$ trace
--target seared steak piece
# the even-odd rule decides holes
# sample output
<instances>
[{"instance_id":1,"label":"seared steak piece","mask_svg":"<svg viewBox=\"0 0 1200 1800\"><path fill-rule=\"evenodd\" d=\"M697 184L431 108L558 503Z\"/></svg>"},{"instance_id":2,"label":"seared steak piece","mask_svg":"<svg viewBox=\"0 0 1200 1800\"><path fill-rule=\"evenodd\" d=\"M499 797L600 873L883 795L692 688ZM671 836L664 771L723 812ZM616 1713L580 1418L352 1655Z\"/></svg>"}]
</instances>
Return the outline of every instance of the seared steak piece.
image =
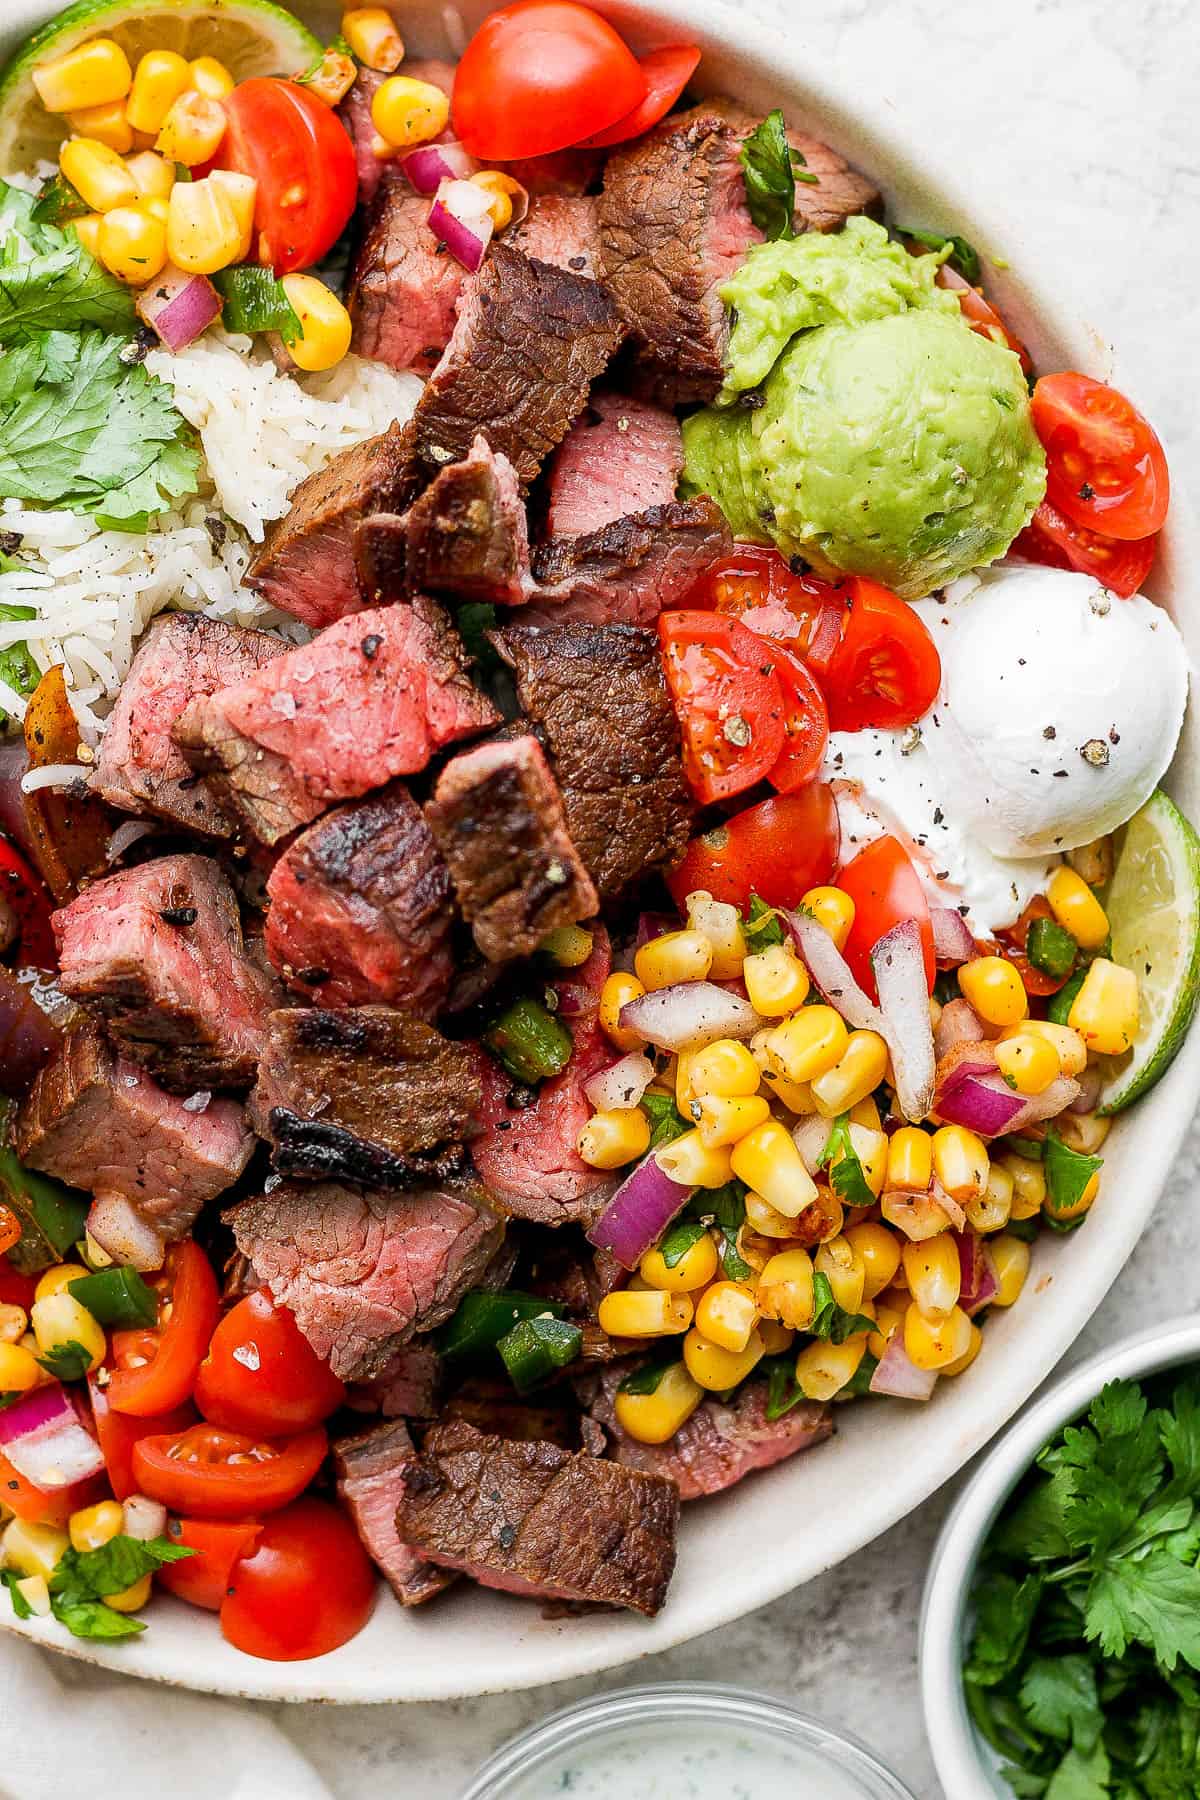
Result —
<instances>
[{"instance_id":1,"label":"seared steak piece","mask_svg":"<svg viewBox=\"0 0 1200 1800\"><path fill-rule=\"evenodd\" d=\"M566 829L561 796L538 741L532 735L481 744L451 759L441 774L425 814L450 872L461 910L483 955L496 963L531 954L550 930L593 916L598 909L598 896Z\"/></svg>"},{"instance_id":2,"label":"seared steak piece","mask_svg":"<svg viewBox=\"0 0 1200 1800\"><path fill-rule=\"evenodd\" d=\"M528 597L529 555L526 515L516 472L506 456L494 453L482 433L476 437L467 456L443 469L405 515L372 514L358 526L356 540L360 585L373 601L394 600L410 591L448 593L458 598L520 604Z\"/></svg>"},{"instance_id":3,"label":"seared steak piece","mask_svg":"<svg viewBox=\"0 0 1200 1800\"><path fill-rule=\"evenodd\" d=\"M230 1099L213 1099L197 1111L161 1088L138 1065L117 1056L97 1030L88 1027L72 1032L39 1075L15 1116L14 1147L25 1165L97 1195L115 1193L126 1197L168 1243L185 1236L202 1206L229 1188L243 1172L255 1144L242 1107Z\"/></svg>"},{"instance_id":4,"label":"seared steak piece","mask_svg":"<svg viewBox=\"0 0 1200 1800\"><path fill-rule=\"evenodd\" d=\"M732 548L728 525L716 504L705 495L687 502L674 501L614 521L582 536L553 539L534 548L530 619L553 626L568 621L584 624L653 625L662 611L680 604L703 574Z\"/></svg>"},{"instance_id":5,"label":"seared steak piece","mask_svg":"<svg viewBox=\"0 0 1200 1800\"><path fill-rule=\"evenodd\" d=\"M460 1140L481 1096L469 1052L418 1019L389 1007L368 1006L328 1010L298 1008L273 1012L268 1019L258 1084L251 1098L251 1114L262 1133L274 1141L274 1165L286 1175L358 1182L375 1187L411 1186L432 1159L422 1154Z\"/></svg>"},{"instance_id":6,"label":"seared steak piece","mask_svg":"<svg viewBox=\"0 0 1200 1800\"><path fill-rule=\"evenodd\" d=\"M617 1423L612 1400L627 1368L605 1370L591 1414L608 1432L611 1455L623 1465L664 1476L676 1484L683 1502L721 1492L756 1470L768 1468L790 1456L813 1447L831 1436L835 1428L831 1407L804 1401L776 1421L766 1418L767 1382L747 1382L728 1405L713 1397L706 1398L670 1441L657 1446L630 1439Z\"/></svg>"},{"instance_id":7,"label":"seared steak piece","mask_svg":"<svg viewBox=\"0 0 1200 1800\"><path fill-rule=\"evenodd\" d=\"M272 604L317 628L327 625L364 605L356 580L352 536L358 520L368 513L406 506L416 490L409 439L401 426L394 424L379 436L336 455L327 465L305 479L294 492L288 514L270 526L247 571L244 582Z\"/></svg>"},{"instance_id":8,"label":"seared steak piece","mask_svg":"<svg viewBox=\"0 0 1200 1800\"><path fill-rule=\"evenodd\" d=\"M291 988L325 1005L358 1005L372 1001L396 1005L420 1017L433 1018L446 998L452 976L450 878L422 813L403 784L395 782L364 799L335 808L300 835L277 860L266 886L270 904L265 931L266 954Z\"/></svg>"},{"instance_id":9,"label":"seared steak piece","mask_svg":"<svg viewBox=\"0 0 1200 1800\"><path fill-rule=\"evenodd\" d=\"M674 502L683 463L682 436L677 418L666 409L608 391L596 392L553 456L547 474L546 534L550 539L574 537L595 532L615 520Z\"/></svg>"},{"instance_id":10,"label":"seared steak piece","mask_svg":"<svg viewBox=\"0 0 1200 1800\"><path fill-rule=\"evenodd\" d=\"M490 1209L483 1188L468 1181L395 1195L330 1183L312 1184L283 1182L270 1193L237 1204L223 1215L238 1245L279 1305L288 1306L313 1349L343 1381L370 1379L387 1368L399 1346L447 1319L466 1290L475 1285L503 1236L503 1224Z\"/></svg>"},{"instance_id":11,"label":"seared steak piece","mask_svg":"<svg viewBox=\"0 0 1200 1800\"><path fill-rule=\"evenodd\" d=\"M351 1516L363 1546L384 1575L395 1595L406 1606L417 1606L442 1591L455 1577L427 1562L400 1539L396 1524L397 1509L403 1496L405 1470L415 1454L405 1423L398 1419L334 1443L338 1494Z\"/></svg>"},{"instance_id":12,"label":"seared steak piece","mask_svg":"<svg viewBox=\"0 0 1200 1800\"><path fill-rule=\"evenodd\" d=\"M368 1381L352 1385L347 1391L346 1404L355 1411L381 1413L385 1418L430 1419L436 1413L441 1379L441 1361L436 1351L426 1343L411 1343L397 1350L384 1369Z\"/></svg>"},{"instance_id":13,"label":"seared steak piece","mask_svg":"<svg viewBox=\"0 0 1200 1800\"><path fill-rule=\"evenodd\" d=\"M531 257L595 280L600 262L600 245L598 201L591 197L546 195L533 199L525 219L510 229L503 242Z\"/></svg>"},{"instance_id":14,"label":"seared steak piece","mask_svg":"<svg viewBox=\"0 0 1200 1800\"><path fill-rule=\"evenodd\" d=\"M170 735L175 721L191 699L238 683L288 649L286 642L265 632L240 628L192 614L176 613L158 617L144 636L121 688L101 741L91 785L108 804L136 814L158 816L200 835L226 838L234 834L236 819L188 764Z\"/></svg>"},{"instance_id":15,"label":"seared steak piece","mask_svg":"<svg viewBox=\"0 0 1200 1800\"><path fill-rule=\"evenodd\" d=\"M428 375L451 338L459 302L469 278L466 268L452 257L427 224L432 200L413 191L402 174L389 175L375 194L367 219L365 235L351 275L348 299L353 328L352 347L357 353L403 370L412 369Z\"/></svg>"},{"instance_id":16,"label":"seared steak piece","mask_svg":"<svg viewBox=\"0 0 1200 1800\"><path fill-rule=\"evenodd\" d=\"M614 151L607 164L600 206L603 275L638 350L640 368L650 390L667 404L712 400L722 382L729 321L718 291L762 236L750 218L740 160L741 146L758 121L728 100L712 97L690 111L671 115L645 137ZM819 181L796 186L797 227L832 231L853 214L878 207L878 191L828 147L801 133L788 134Z\"/></svg>"},{"instance_id":17,"label":"seared steak piece","mask_svg":"<svg viewBox=\"0 0 1200 1800\"><path fill-rule=\"evenodd\" d=\"M510 1440L545 1440L572 1451L580 1446L580 1416L570 1385L565 1383L541 1389L526 1400L517 1395L506 1375L496 1378L476 1373L454 1388L441 1409L438 1422L465 1421L479 1431Z\"/></svg>"},{"instance_id":18,"label":"seared steak piece","mask_svg":"<svg viewBox=\"0 0 1200 1800\"><path fill-rule=\"evenodd\" d=\"M183 854L162 857L124 870L88 885L73 902L52 916L61 963L60 986L71 997L97 1003L113 1036L138 1060L149 1065L168 1088L187 1094L206 1088L247 1087L254 1079L267 1013L277 1003L272 980L247 953L233 889L219 865L207 856Z\"/></svg>"},{"instance_id":19,"label":"seared steak piece","mask_svg":"<svg viewBox=\"0 0 1200 1800\"><path fill-rule=\"evenodd\" d=\"M432 601L416 595L411 605L395 605L345 618L266 667L252 680L191 704L175 726L175 736L193 766L213 773L259 839L271 844L315 818L330 802L356 797L400 775L422 770L435 750L498 723L496 710L470 680L465 652L445 613Z\"/></svg>"},{"instance_id":20,"label":"seared steak piece","mask_svg":"<svg viewBox=\"0 0 1200 1800\"><path fill-rule=\"evenodd\" d=\"M652 867L672 865L683 854L694 810L683 779L677 719L663 677L657 640L653 632L627 627L564 626L538 630L521 624L492 634L493 643L514 669L521 710L543 735L563 796L568 830L603 900L620 894Z\"/></svg>"},{"instance_id":21,"label":"seared steak piece","mask_svg":"<svg viewBox=\"0 0 1200 1800\"><path fill-rule=\"evenodd\" d=\"M396 1523L401 1539L442 1567L462 1571L483 1585L518 1594L626 1607L652 1617L661 1607L674 1566L679 1500L672 1482L542 1441L513 1441L481 1433L463 1420L435 1426L427 1435L421 1453L406 1465Z\"/></svg>"}]
</instances>

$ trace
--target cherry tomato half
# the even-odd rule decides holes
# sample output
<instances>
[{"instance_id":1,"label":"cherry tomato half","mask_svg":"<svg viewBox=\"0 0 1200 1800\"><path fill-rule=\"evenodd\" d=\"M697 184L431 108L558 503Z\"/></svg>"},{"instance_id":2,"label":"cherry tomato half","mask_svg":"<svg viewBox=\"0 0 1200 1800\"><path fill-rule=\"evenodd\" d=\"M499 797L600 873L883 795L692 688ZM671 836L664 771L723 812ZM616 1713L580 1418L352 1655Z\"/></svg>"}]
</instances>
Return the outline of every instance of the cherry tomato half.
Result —
<instances>
[{"instance_id":1,"label":"cherry tomato half","mask_svg":"<svg viewBox=\"0 0 1200 1800\"><path fill-rule=\"evenodd\" d=\"M350 1520L337 1507L307 1497L265 1521L252 1548L235 1563L230 1579L230 1590L220 1609L221 1631L228 1641L245 1653L269 1660L285 1661L306 1659L330 1652L357 1634L369 1619L377 1593L373 1569Z\"/></svg>"},{"instance_id":2,"label":"cherry tomato half","mask_svg":"<svg viewBox=\"0 0 1200 1800\"><path fill-rule=\"evenodd\" d=\"M692 607L711 606L720 612L733 615L758 635L789 644L819 676L823 677L840 641L845 611L843 585L831 584L809 573L796 574L776 549L740 543L704 575L688 597Z\"/></svg>"},{"instance_id":3,"label":"cherry tomato half","mask_svg":"<svg viewBox=\"0 0 1200 1800\"><path fill-rule=\"evenodd\" d=\"M962 313L973 331L1013 351L1019 358L1022 370L1028 377L1032 372L1032 360L1026 347L1009 329L1000 315L984 297L981 292L947 264L942 264L936 279L938 285L957 292Z\"/></svg>"},{"instance_id":4,"label":"cherry tomato half","mask_svg":"<svg viewBox=\"0 0 1200 1800\"><path fill-rule=\"evenodd\" d=\"M263 1529L258 1520L227 1521L172 1517L168 1525L167 1535L173 1543L193 1550L195 1554L177 1562L163 1565L158 1572L162 1586L179 1598L206 1610L219 1611L231 1590L232 1570L239 1557L250 1551Z\"/></svg>"},{"instance_id":5,"label":"cherry tomato half","mask_svg":"<svg viewBox=\"0 0 1200 1800\"><path fill-rule=\"evenodd\" d=\"M672 46L650 52L641 58L639 64L647 85L646 98L628 114L609 127L584 140L582 148L607 148L630 140L646 132L668 113L679 97L698 65L701 53L698 47Z\"/></svg>"},{"instance_id":6,"label":"cherry tomato half","mask_svg":"<svg viewBox=\"0 0 1200 1800\"><path fill-rule=\"evenodd\" d=\"M772 660L762 641L736 620L706 612L676 611L662 614L658 623L664 670L682 732L684 770L691 789L704 804L738 794L762 779L776 762L784 746L784 701Z\"/></svg>"},{"instance_id":7,"label":"cherry tomato half","mask_svg":"<svg viewBox=\"0 0 1200 1800\"><path fill-rule=\"evenodd\" d=\"M914 918L920 929L928 985L931 992L937 974L929 907L919 876L907 852L897 840L886 835L868 844L837 874L836 883L855 903L855 917L842 952L857 982L872 999L878 998L870 953L880 938L896 924Z\"/></svg>"},{"instance_id":8,"label":"cherry tomato half","mask_svg":"<svg viewBox=\"0 0 1200 1800\"><path fill-rule=\"evenodd\" d=\"M344 1385L315 1354L287 1309L275 1305L268 1290L261 1289L243 1298L218 1324L207 1355L198 1372L195 1391L196 1404L209 1422L231 1431L272 1436L288 1435L317 1425L335 1410L345 1395Z\"/></svg>"},{"instance_id":9,"label":"cherry tomato half","mask_svg":"<svg viewBox=\"0 0 1200 1800\"><path fill-rule=\"evenodd\" d=\"M42 1490L19 1473L0 1451L0 1501L19 1518L31 1522L63 1526L72 1513L89 1504L103 1493L103 1477L98 1475L54 1491Z\"/></svg>"},{"instance_id":10,"label":"cherry tomato half","mask_svg":"<svg viewBox=\"0 0 1200 1800\"><path fill-rule=\"evenodd\" d=\"M105 1462L109 1484L116 1499L123 1500L138 1489L133 1473L133 1448L142 1437L178 1433L197 1422L197 1413L189 1403L160 1415L146 1418L116 1411L111 1407L107 1386L100 1386L94 1373L88 1377L88 1387L96 1433Z\"/></svg>"},{"instance_id":11,"label":"cherry tomato half","mask_svg":"<svg viewBox=\"0 0 1200 1800\"><path fill-rule=\"evenodd\" d=\"M312 266L334 245L353 213L357 199L357 171L353 145L337 114L299 83L274 77L257 77L241 82L223 102L228 125L215 161L216 165L253 177L258 184L255 213L258 260L279 275Z\"/></svg>"},{"instance_id":12,"label":"cherry tomato half","mask_svg":"<svg viewBox=\"0 0 1200 1800\"><path fill-rule=\"evenodd\" d=\"M910 606L879 584L860 576L847 584L845 626L823 681L831 729L853 731L869 727L899 729L920 719L934 702L941 682L940 657L927 627Z\"/></svg>"},{"instance_id":13,"label":"cherry tomato half","mask_svg":"<svg viewBox=\"0 0 1200 1800\"><path fill-rule=\"evenodd\" d=\"M163 1414L183 1404L191 1396L197 1372L218 1320L219 1298L216 1280L206 1255L192 1240L186 1240L169 1252L162 1272L149 1280L159 1294L159 1325L152 1330L124 1330L113 1333L110 1346L114 1367L107 1390L109 1403L115 1410L147 1418Z\"/></svg>"},{"instance_id":14,"label":"cherry tomato half","mask_svg":"<svg viewBox=\"0 0 1200 1800\"><path fill-rule=\"evenodd\" d=\"M772 664L782 692L784 738L780 755L768 771L767 778L780 792L790 792L812 781L820 769L828 742L829 720L824 695L804 662L786 644L759 639Z\"/></svg>"},{"instance_id":15,"label":"cherry tomato half","mask_svg":"<svg viewBox=\"0 0 1200 1800\"><path fill-rule=\"evenodd\" d=\"M180 1433L141 1439L133 1448L133 1467L138 1489L181 1515L220 1519L241 1519L277 1510L296 1498L314 1477L327 1451L327 1435L320 1427L288 1439L260 1440L200 1423Z\"/></svg>"},{"instance_id":16,"label":"cherry tomato half","mask_svg":"<svg viewBox=\"0 0 1200 1800\"><path fill-rule=\"evenodd\" d=\"M1119 540L1138 540L1157 532L1165 521L1169 504L1169 474L1163 446L1147 420L1127 398L1109 385L1075 371L1043 376L1035 385L1031 405L1034 425L1047 455L1047 500L1071 522Z\"/></svg>"},{"instance_id":17,"label":"cherry tomato half","mask_svg":"<svg viewBox=\"0 0 1200 1800\"><path fill-rule=\"evenodd\" d=\"M1153 564L1157 547L1156 535L1133 541L1111 538L1076 524L1059 513L1047 500L1038 506L1029 525L1016 537L1009 554L1048 566L1075 570L1093 577L1118 596L1127 598L1138 592Z\"/></svg>"},{"instance_id":18,"label":"cherry tomato half","mask_svg":"<svg viewBox=\"0 0 1200 1800\"><path fill-rule=\"evenodd\" d=\"M489 15L473 36L456 68L451 114L457 136L471 154L485 161L510 161L558 151L625 120L647 97L647 78L634 56L610 24L589 8L569 0L520 0Z\"/></svg>"},{"instance_id":19,"label":"cherry tomato half","mask_svg":"<svg viewBox=\"0 0 1200 1800\"><path fill-rule=\"evenodd\" d=\"M688 894L701 888L745 911L753 893L772 906L795 906L808 888L829 882L840 848L840 828L832 791L825 783L815 783L758 803L691 841L679 866L667 877L668 888L682 911Z\"/></svg>"}]
</instances>

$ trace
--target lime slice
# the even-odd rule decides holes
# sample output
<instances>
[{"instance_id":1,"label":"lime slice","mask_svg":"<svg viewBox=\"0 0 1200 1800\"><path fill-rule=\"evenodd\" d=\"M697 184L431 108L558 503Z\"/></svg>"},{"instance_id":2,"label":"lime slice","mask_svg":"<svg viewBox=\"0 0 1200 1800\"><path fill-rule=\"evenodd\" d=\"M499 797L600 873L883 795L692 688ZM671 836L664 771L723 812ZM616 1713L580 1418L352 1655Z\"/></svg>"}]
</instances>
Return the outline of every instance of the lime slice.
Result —
<instances>
[{"instance_id":1,"label":"lime slice","mask_svg":"<svg viewBox=\"0 0 1200 1800\"><path fill-rule=\"evenodd\" d=\"M1157 791L1129 822L1118 838L1116 866L1107 901L1114 961L1135 971L1139 984L1140 1026L1132 1051L1118 1059L1104 1059L1105 1082L1098 1109L1107 1115L1122 1110L1149 1090L1161 1078L1181 1046L1200 996L1200 836L1164 792Z\"/></svg>"},{"instance_id":2,"label":"lime slice","mask_svg":"<svg viewBox=\"0 0 1200 1800\"><path fill-rule=\"evenodd\" d=\"M33 34L0 74L0 174L32 171L40 160L56 161L61 143L69 128L64 118L45 112L30 78L35 65L54 59L94 36L111 37L121 45L133 66L147 49L174 49L189 59L211 54L223 63L238 80L257 75L292 75L300 72L321 56L322 45L291 13L267 0L78 0Z\"/></svg>"}]
</instances>

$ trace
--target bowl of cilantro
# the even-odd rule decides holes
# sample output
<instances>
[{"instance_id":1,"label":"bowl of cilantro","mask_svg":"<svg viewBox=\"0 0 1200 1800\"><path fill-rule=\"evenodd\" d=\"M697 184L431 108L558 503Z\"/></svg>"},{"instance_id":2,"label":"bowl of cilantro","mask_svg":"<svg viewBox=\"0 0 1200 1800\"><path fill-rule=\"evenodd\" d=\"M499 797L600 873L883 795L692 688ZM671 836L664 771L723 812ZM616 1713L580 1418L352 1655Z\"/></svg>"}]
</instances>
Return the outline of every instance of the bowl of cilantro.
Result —
<instances>
[{"instance_id":1,"label":"bowl of cilantro","mask_svg":"<svg viewBox=\"0 0 1200 1800\"><path fill-rule=\"evenodd\" d=\"M1200 1320L1186 1318L1138 1335L1089 1359L1045 1392L976 1468L946 1521L931 1562L922 1612L920 1662L926 1726L939 1777L951 1800L1012 1800L1012 1796L1044 1796L1046 1800L1183 1800L1200 1793L1200 1361Z\"/></svg>"}]
</instances>

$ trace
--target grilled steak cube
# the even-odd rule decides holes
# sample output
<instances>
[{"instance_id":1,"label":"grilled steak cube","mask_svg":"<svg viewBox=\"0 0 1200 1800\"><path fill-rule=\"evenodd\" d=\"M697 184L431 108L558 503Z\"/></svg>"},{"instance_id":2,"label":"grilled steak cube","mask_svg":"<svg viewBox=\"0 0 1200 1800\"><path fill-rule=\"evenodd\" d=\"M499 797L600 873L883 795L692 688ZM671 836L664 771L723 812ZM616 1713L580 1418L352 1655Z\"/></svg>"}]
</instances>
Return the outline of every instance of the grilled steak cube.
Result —
<instances>
[{"instance_id":1,"label":"grilled steak cube","mask_svg":"<svg viewBox=\"0 0 1200 1800\"><path fill-rule=\"evenodd\" d=\"M674 502L683 463L682 437L678 419L668 410L609 391L596 391L556 452L547 471L546 535L551 539L577 536L596 531L614 520Z\"/></svg>"},{"instance_id":2,"label":"grilled steak cube","mask_svg":"<svg viewBox=\"0 0 1200 1800\"><path fill-rule=\"evenodd\" d=\"M430 199L412 191L406 179L392 177L379 186L368 213L365 233L349 286L349 308L353 325L352 348L359 354L402 370L413 369L426 374L433 368L453 333L458 306L469 277L463 265L448 253L429 226Z\"/></svg>"},{"instance_id":3,"label":"grilled steak cube","mask_svg":"<svg viewBox=\"0 0 1200 1800\"><path fill-rule=\"evenodd\" d=\"M451 920L449 875L421 811L403 784L397 781L366 798L335 808L302 833L279 857L266 885L270 902L265 931L267 956L291 988L325 1005L358 1005L373 1001L400 1006L419 1017L432 1018L445 1000L453 973L449 943Z\"/></svg>"},{"instance_id":4,"label":"grilled steak cube","mask_svg":"<svg viewBox=\"0 0 1200 1800\"><path fill-rule=\"evenodd\" d=\"M411 591L448 593L456 597L519 605L527 598L530 580L527 522L517 474L507 457L494 453L483 434L477 435L467 456L441 470L406 515L382 514L367 517L358 528L356 540L360 583L372 600L393 600Z\"/></svg>"},{"instance_id":5,"label":"grilled steak cube","mask_svg":"<svg viewBox=\"0 0 1200 1800\"><path fill-rule=\"evenodd\" d=\"M598 910L598 896L566 829L561 797L537 739L529 735L479 745L453 758L442 771L425 814L450 871L462 912L471 925L476 944L486 959L499 962L531 954L550 930L590 917Z\"/></svg>"},{"instance_id":6,"label":"grilled steak cube","mask_svg":"<svg viewBox=\"0 0 1200 1800\"><path fill-rule=\"evenodd\" d=\"M228 1189L243 1172L255 1145L241 1106L230 1099L212 1099L198 1111L158 1086L142 1068L116 1054L96 1029L88 1026L72 1032L42 1071L16 1113L13 1144L23 1164L95 1194L121 1194L168 1243L186 1235L202 1206Z\"/></svg>"},{"instance_id":7,"label":"grilled steak cube","mask_svg":"<svg viewBox=\"0 0 1200 1800\"><path fill-rule=\"evenodd\" d=\"M354 1384L347 1390L346 1403L354 1411L382 1414L384 1418L428 1420L436 1414L441 1381L441 1358L429 1344L414 1342L404 1346L395 1353L383 1370L368 1381Z\"/></svg>"},{"instance_id":8,"label":"grilled steak cube","mask_svg":"<svg viewBox=\"0 0 1200 1800\"><path fill-rule=\"evenodd\" d=\"M527 620L553 627L568 621L583 624L653 625L663 609L679 606L704 573L732 548L728 525L716 504L705 495L693 500L652 507L642 513L621 517L585 535L553 539L535 548L532 565L533 585Z\"/></svg>"},{"instance_id":9,"label":"grilled steak cube","mask_svg":"<svg viewBox=\"0 0 1200 1800\"><path fill-rule=\"evenodd\" d=\"M441 1567L465 1572L481 1584L515 1594L626 1607L652 1617L661 1607L674 1566L679 1500L673 1482L542 1441L515 1441L481 1433L463 1420L434 1426L419 1453L405 1468L396 1528L401 1539Z\"/></svg>"},{"instance_id":10,"label":"grilled steak cube","mask_svg":"<svg viewBox=\"0 0 1200 1800\"><path fill-rule=\"evenodd\" d=\"M602 898L612 898L630 887L647 869L677 862L688 839L694 809L682 776L678 726L663 676L657 640L652 632L626 627L564 626L539 630L518 624L493 634L493 643L514 668L521 711L542 733L563 797L567 828Z\"/></svg>"},{"instance_id":11,"label":"grilled steak cube","mask_svg":"<svg viewBox=\"0 0 1200 1800\"><path fill-rule=\"evenodd\" d=\"M410 1186L431 1159L421 1154L460 1141L481 1096L470 1053L420 1020L392 1008L369 1006L334 1010L295 1008L270 1014L258 1083L251 1100L251 1115L275 1146L274 1165L287 1175L358 1182L375 1187Z\"/></svg>"},{"instance_id":12,"label":"grilled steak cube","mask_svg":"<svg viewBox=\"0 0 1200 1800\"><path fill-rule=\"evenodd\" d=\"M595 280L600 260L600 246L598 201L590 197L547 194L533 199L524 220L512 227L505 239L506 243L532 258Z\"/></svg>"},{"instance_id":13,"label":"grilled steak cube","mask_svg":"<svg viewBox=\"0 0 1200 1800\"><path fill-rule=\"evenodd\" d=\"M233 834L237 821L204 780L191 769L171 736L173 725L191 699L238 683L288 649L286 642L265 632L240 628L192 614L174 613L155 619L144 637L121 687L101 743L91 784L108 804L136 814L157 816L201 835L225 838Z\"/></svg>"},{"instance_id":14,"label":"grilled steak cube","mask_svg":"<svg viewBox=\"0 0 1200 1800\"><path fill-rule=\"evenodd\" d=\"M60 954L62 990L74 998L96 1003L108 1021L109 1033L171 1089L189 1094L204 1088L247 1087L254 1079L267 1014L276 1002L272 979L247 952L233 889L217 863L203 855L181 854L162 857L95 881L52 917Z\"/></svg>"},{"instance_id":15,"label":"grilled steak cube","mask_svg":"<svg viewBox=\"0 0 1200 1800\"><path fill-rule=\"evenodd\" d=\"M503 1237L503 1224L491 1210L484 1189L468 1181L394 1195L329 1183L311 1184L284 1182L268 1194L241 1202L223 1214L238 1246L278 1304L288 1307L313 1349L343 1381L370 1379L387 1367L398 1348L451 1315L463 1293L477 1282Z\"/></svg>"},{"instance_id":16,"label":"grilled steak cube","mask_svg":"<svg viewBox=\"0 0 1200 1800\"><path fill-rule=\"evenodd\" d=\"M307 644L292 650L240 686L191 703L175 727L175 736L193 766L212 773L258 837L270 844L309 822L334 801L356 797L401 775L422 770L435 750L498 723L496 710L470 680L465 652L445 613L433 602L418 595L411 604L378 609L341 620Z\"/></svg>"},{"instance_id":17,"label":"grilled steak cube","mask_svg":"<svg viewBox=\"0 0 1200 1800\"><path fill-rule=\"evenodd\" d=\"M349 1512L364 1547L404 1606L417 1606L445 1589L455 1576L429 1563L401 1540L396 1527L396 1512L403 1496L404 1473L415 1453L406 1425L398 1419L336 1442L334 1448L338 1495Z\"/></svg>"}]
</instances>

